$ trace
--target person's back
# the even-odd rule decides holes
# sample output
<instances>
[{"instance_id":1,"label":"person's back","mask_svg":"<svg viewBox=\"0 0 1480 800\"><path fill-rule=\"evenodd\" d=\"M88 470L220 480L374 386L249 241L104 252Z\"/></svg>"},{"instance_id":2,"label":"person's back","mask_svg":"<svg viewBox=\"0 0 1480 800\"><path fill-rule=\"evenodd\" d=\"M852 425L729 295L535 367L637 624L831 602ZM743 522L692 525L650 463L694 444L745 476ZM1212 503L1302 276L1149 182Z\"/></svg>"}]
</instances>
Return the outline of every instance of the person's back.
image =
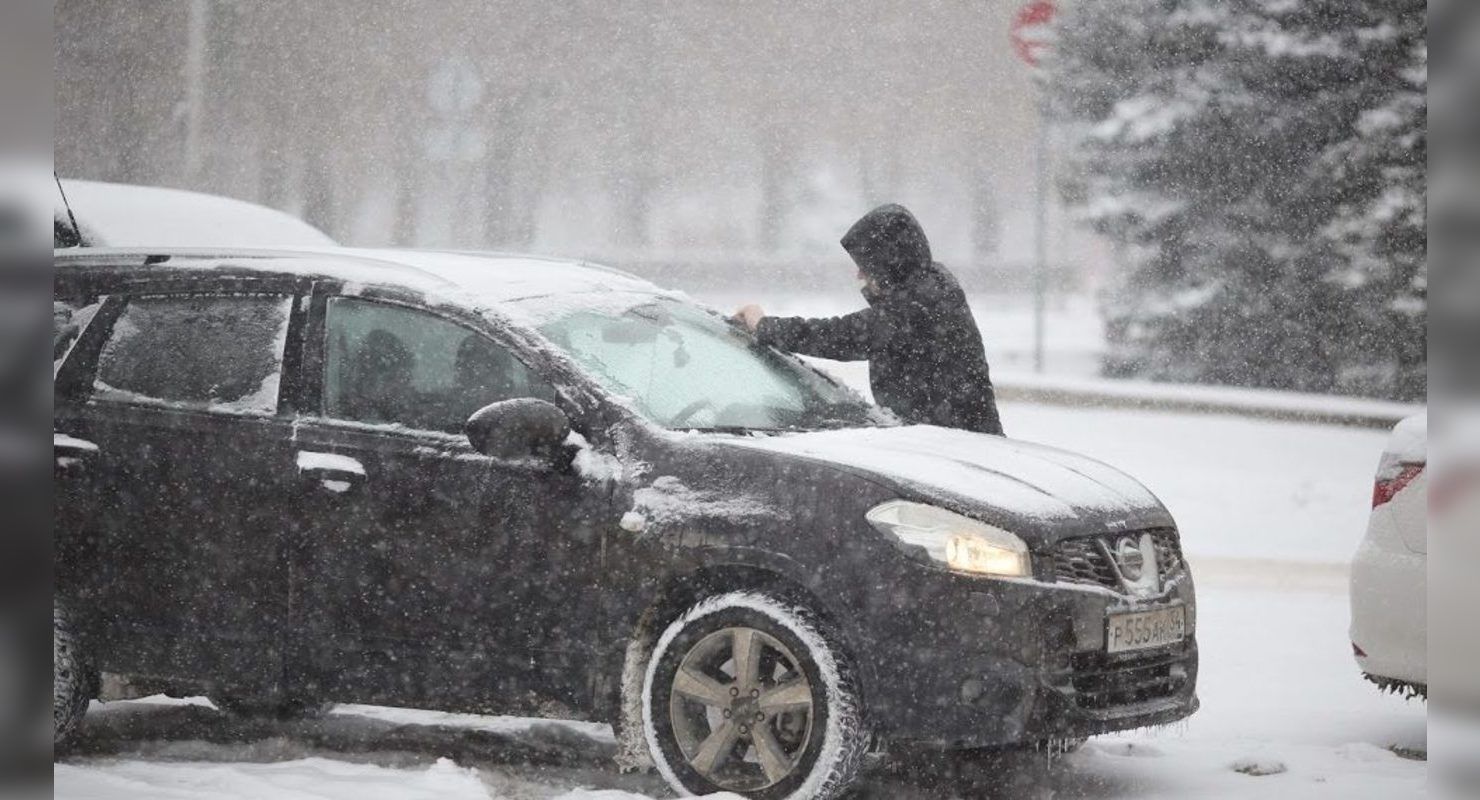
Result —
<instances>
[{"instance_id":1,"label":"person's back","mask_svg":"<svg viewBox=\"0 0 1480 800\"><path fill-rule=\"evenodd\" d=\"M752 324L760 341L792 352L838 360L869 360L871 385L876 401L909 422L1003 434L981 337L958 282L943 266L932 261L926 234L908 210L893 204L874 209L857 222L841 240L865 280L864 296L871 307L843 317L822 319L762 317ZM745 316L760 316L758 309Z\"/></svg>"}]
</instances>

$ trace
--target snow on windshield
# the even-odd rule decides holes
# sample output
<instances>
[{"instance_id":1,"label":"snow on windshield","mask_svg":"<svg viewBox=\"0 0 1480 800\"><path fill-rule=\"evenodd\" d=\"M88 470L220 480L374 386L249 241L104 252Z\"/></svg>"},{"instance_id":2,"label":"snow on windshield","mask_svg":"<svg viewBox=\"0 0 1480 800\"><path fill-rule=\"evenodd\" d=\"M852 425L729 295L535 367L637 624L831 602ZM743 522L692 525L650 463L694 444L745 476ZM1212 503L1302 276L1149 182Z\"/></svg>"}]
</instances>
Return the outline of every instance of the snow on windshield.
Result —
<instances>
[{"instance_id":1,"label":"snow on windshield","mask_svg":"<svg viewBox=\"0 0 1480 800\"><path fill-rule=\"evenodd\" d=\"M765 349L737 329L696 308L672 301L655 301L628 308L617 314L598 310L581 310L540 326L540 332L613 393L632 402L644 416L663 427L678 428L772 430L880 423L882 418L856 395L818 376L793 361Z\"/></svg>"}]
</instances>

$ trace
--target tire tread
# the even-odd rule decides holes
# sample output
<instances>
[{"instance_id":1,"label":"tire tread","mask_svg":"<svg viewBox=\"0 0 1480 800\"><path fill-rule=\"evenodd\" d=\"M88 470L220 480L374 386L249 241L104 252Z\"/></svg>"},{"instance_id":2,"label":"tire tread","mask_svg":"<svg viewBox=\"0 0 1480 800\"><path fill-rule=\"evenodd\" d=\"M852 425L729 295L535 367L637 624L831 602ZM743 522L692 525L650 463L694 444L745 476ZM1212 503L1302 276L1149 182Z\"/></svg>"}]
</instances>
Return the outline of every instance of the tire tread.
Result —
<instances>
[{"instance_id":1,"label":"tire tread","mask_svg":"<svg viewBox=\"0 0 1480 800\"><path fill-rule=\"evenodd\" d=\"M54 691L53 698L54 748L64 745L74 736L86 713L96 680L82 644L65 611L54 607Z\"/></svg>"}]
</instances>

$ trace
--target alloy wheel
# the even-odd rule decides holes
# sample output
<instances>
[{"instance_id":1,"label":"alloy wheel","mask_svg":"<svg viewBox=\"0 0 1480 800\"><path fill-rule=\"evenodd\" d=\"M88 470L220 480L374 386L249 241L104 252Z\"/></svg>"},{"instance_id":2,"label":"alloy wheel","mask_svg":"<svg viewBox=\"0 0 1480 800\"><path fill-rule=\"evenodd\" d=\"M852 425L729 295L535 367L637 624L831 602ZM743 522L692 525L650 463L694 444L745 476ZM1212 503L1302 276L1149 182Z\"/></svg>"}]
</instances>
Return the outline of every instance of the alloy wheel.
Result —
<instances>
[{"instance_id":1,"label":"alloy wheel","mask_svg":"<svg viewBox=\"0 0 1480 800\"><path fill-rule=\"evenodd\" d=\"M777 638L751 627L728 627L705 636L684 655L672 682L669 701L670 720L677 744L690 767L711 782L727 791L752 792L771 787L793 773L813 738L814 690L795 654Z\"/></svg>"}]
</instances>

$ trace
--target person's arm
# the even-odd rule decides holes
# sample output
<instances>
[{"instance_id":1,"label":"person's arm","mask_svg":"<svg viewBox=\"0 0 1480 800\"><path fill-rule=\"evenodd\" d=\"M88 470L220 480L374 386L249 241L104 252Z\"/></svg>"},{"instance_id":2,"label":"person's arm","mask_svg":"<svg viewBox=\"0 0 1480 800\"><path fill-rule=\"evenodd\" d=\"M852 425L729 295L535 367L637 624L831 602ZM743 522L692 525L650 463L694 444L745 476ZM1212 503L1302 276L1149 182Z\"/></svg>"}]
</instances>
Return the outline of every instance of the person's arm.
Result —
<instances>
[{"instance_id":1,"label":"person's arm","mask_svg":"<svg viewBox=\"0 0 1480 800\"><path fill-rule=\"evenodd\" d=\"M756 326L755 334L762 343L794 353L833 360L848 361L867 360L870 355L871 330L873 325L873 309L864 309L844 316L829 318L763 317Z\"/></svg>"}]
</instances>

